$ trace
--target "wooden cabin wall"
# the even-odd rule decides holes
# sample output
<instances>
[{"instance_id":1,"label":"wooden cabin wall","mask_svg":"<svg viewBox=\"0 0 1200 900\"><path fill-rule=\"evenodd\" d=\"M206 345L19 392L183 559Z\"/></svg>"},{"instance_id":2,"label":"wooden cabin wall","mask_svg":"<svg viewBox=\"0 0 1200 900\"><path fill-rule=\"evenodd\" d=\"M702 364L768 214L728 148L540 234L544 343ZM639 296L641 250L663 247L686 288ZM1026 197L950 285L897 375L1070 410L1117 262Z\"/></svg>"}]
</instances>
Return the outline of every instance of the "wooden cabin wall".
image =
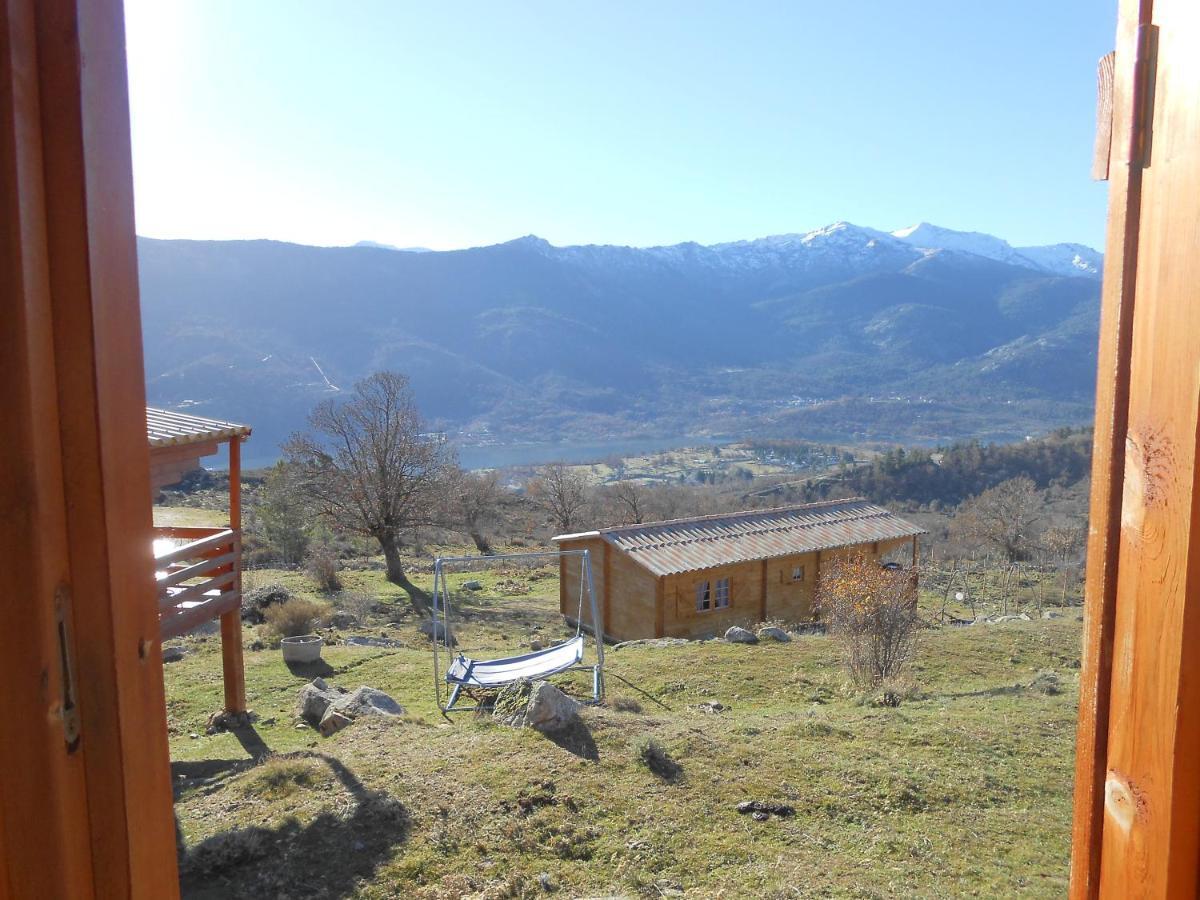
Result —
<instances>
[{"instance_id":1,"label":"wooden cabin wall","mask_svg":"<svg viewBox=\"0 0 1200 900\"><path fill-rule=\"evenodd\" d=\"M664 636L674 637L697 638L707 635L719 636L733 625L748 626L759 621L764 583L762 561L751 561L703 570L672 575L664 577ZM723 578L730 579L730 605L726 608L697 611L695 607L696 586L699 581L710 581L715 599L715 582Z\"/></svg>"},{"instance_id":2,"label":"wooden cabin wall","mask_svg":"<svg viewBox=\"0 0 1200 900\"><path fill-rule=\"evenodd\" d=\"M766 610L764 618L781 620L785 623L811 621L818 567L818 553L813 552L774 559L767 561ZM792 576L795 566L804 566L803 581L793 581Z\"/></svg>"},{"instance_id":3,"label":"wooden cabin wall","mask_svg":"<svg viewBox=\"0 0 1200 900\"><path fill-rule=\"evenodd\" d=\"M580 580L582 573L582 557L560 557L560 613L574 620L579 612ZM597 607L601 609L602 621L605 617L603 606L605 594L605 577L604 564L606 547L603 539L599 537L559 543L559 549L564 550L589 550ZM585 591L582 620L584 625L590 628L592 624L590 605Z\"/></svg>"},{"instance_id":4,"label":"wooden cabin wall","mask_svg":"<svg viewBox=\"0 0 1200 900\"><path fill-rule=\"evenodd\" d=\"M610 548L607 558L605 576L607 588L606 600L607 616L605 627L606 634L617 640L628 640L661 636L657 632L657 577L626 554Z\"/></svg>"}]
</instances>

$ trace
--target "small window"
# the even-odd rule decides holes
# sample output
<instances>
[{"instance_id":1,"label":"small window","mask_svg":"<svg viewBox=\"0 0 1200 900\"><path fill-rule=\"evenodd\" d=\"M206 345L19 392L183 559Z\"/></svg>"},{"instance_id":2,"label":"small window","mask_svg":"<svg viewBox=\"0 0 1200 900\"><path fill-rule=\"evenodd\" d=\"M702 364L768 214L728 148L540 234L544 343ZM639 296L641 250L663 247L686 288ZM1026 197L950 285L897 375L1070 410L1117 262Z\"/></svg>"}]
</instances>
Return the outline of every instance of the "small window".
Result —
<instances>
[{"instance_id":1,"label":"small window","mask_svg":"<svg viewBox=\"0 0 1200 900\"><path fill-rule=\"evenodd\" d=\"M798 566L793 566L791 580L794 582L801 582L805 580L805 569L803 565Z\"/></svg>"},{"instance_id":2,"label":"small window","mask_svg":"<svg viewBox=\"0 0 1200 900\"><path fill-rule=\"evenodd\" d=\"M704 581L696 584L696 611L702 611L709 610L711 606L710 582Z\"/></svg>"},{"instance_id":3,"label":"small window","mask_svg":"<svg viewBox=\"0 0 1200 900\"><path fill-rule=\"evenodd\" d=\"M728 578L723 578L716 581L716 587L715 608L727 608L730 604L730 587Z\"/></svg>"}]
</instances>

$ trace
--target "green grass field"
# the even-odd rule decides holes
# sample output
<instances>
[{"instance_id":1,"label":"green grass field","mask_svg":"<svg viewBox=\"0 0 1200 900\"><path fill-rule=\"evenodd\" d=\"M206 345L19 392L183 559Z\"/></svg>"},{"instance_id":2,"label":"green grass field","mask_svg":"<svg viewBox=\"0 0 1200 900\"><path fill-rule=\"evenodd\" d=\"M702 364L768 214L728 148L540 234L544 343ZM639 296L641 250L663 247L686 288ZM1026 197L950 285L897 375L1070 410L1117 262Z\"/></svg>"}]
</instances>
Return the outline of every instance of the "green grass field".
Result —
<instances>
[{"instance_id":1,"label":"green grass field","mask_svg":"<svg viewBox=\"0 0 1200 900\"><path fill-rule=\"evenodd\" d=\"M912 676L915 691L897 708L876 706L847 686L830 639L807 635L787 644L744 646L713 642L666 648L630 647L608 652L608 702L584 712L584 727L556 740L468 714L446 722L434 706L432 654L401 597L374 570L344 573L347 586L395 604L368 626L346 632L396 638L400 648L327 646L321 669L290 672L275 649L245 652L249 702L259 721L238 734L205 735L205 720L221 703L219 639L199 634L184 641L194 651L165 668L178 820L187 849L183 865L185 892L194 897L342 897L489 898L545 896L829 897L1060 897L1066 889L1080 625L1073 609L1060 619L927 630ZM485 590L474 596L459 635L468 648L499 655L566 634L556 612L557 582L551 570L511 570L484 576ZM295 722L297 689L318 670L336 685L381 687L409 709L403 720L358 722L328 739ZM677 777L665 780L642 765L638 751L647 738L657 741L680 767ZM788 803L796 815L757 823L734 809L747 798ZM281 580L306 591L306 579L295 573L253 572L250 582ZM1028 686L1044 670L1056 671L1062 689L1050 693ZM730 708L715 714L696 707L715 700Z\"/></svg>"}]
</instances>

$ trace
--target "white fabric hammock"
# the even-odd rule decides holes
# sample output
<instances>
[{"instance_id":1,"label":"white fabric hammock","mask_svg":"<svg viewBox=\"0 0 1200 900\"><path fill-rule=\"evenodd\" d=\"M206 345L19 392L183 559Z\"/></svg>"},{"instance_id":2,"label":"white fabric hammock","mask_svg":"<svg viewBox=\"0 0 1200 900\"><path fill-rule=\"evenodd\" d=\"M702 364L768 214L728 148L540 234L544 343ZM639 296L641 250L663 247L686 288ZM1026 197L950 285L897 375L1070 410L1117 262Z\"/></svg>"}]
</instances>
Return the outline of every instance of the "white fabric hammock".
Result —
<instances>
[{"instance_id":1,"label":"white fabric hammock","mask_svg":"<svg viewBox=\"0 0 1200 900\"><path fill-rule=\"evenodd\" d=\"M555 646L518 656L478 661L459 654L446 672L446 681L450 684L483 688L498 688L523 678L532 680L544 678L568 669L582 662L584 651L584 637L578 633L574 638Z\"/></svg>"}]
</instances>

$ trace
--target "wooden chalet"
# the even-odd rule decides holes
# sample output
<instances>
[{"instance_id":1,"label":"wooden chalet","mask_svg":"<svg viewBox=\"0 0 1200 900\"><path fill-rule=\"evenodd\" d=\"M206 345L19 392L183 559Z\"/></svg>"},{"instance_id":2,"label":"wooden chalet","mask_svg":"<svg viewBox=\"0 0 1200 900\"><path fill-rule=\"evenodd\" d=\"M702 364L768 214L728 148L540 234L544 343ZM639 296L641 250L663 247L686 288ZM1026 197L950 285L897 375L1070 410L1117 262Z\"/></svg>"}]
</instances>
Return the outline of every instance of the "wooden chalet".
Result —
<instances>
[{"instance_id":1,"label":"wooden chalet","mask_svg":"<svg viewBox=\"0 0 1200 900\"><path fill-rule=\"evenodd\" d=\"M167 640L184 634L209 621L220 619L226 709L233 712L245 711L245 700L241 637L241 561L240 444L252 433L249 426L149 407L145 410L150 459L150 483L152 495L200 467L200 459L217 454L222 444L228 445L229 477L229 523L227 527L166 526L154 528L154 552L161 640Z\"/></svg>"},{"instance_id":2,"label":"wooden chalet","mask_svg":"<svg viewBox=\"0 0 1200 900\"><path fill-rule=\"evenodd\" d=\"M915 568L922 528L864 499L860 498L618 527L554 537L561 549L590 550L595 591L600 607L605 637L617 640L660 637L695 638L720 634L732 625L748 625L770 619L797 622L812 620L814 594L821 567L833 559L857 554L878 561L903 551ZM578 608L580 567L578 559L564 558L561 563L560 609L565 616L573 616Z\"/></svg>"}]
</instances>

